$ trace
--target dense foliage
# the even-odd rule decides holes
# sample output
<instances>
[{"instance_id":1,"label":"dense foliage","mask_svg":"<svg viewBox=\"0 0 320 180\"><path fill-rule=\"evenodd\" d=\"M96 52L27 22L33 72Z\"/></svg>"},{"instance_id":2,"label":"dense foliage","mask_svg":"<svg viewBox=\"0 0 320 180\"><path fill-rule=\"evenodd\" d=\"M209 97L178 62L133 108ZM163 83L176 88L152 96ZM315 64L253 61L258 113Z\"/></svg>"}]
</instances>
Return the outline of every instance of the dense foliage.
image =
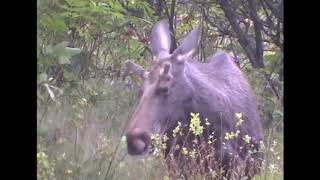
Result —
<instances>
[{"instance_id":1,"label":"dense foliage","mask_svg":"<svg viewBox=\"0 0 320 180\"><path fill-rule=\"evenodd\" d=\"M37 0L37 103L38 107L37 120L37 141L38 179L164 179L169 178L163 173L161 164L152 158L140 160L127 156L123 132L127 121L135 105L140 84L139 80L132 77L123 77L123 64L125 60L129 59L148 67L151 61L149 38L151 27L161 18L169 19L170 29L176 38L182 37L192 29L200 24L203 28L202 37L199 49L194 59L200 61L204 61L215 52L219 50L228 51L235 59L241 69L245 72L255 91L258 98L266 136L265 146L266 152L263 174L256 179L282 179L283 95L283 35L282 31L283 19L283 0L202 0L162 0L158 1L112 0ZM173 47L179 44L179 40L175 39Z\"/></svg>"}]
</instances>

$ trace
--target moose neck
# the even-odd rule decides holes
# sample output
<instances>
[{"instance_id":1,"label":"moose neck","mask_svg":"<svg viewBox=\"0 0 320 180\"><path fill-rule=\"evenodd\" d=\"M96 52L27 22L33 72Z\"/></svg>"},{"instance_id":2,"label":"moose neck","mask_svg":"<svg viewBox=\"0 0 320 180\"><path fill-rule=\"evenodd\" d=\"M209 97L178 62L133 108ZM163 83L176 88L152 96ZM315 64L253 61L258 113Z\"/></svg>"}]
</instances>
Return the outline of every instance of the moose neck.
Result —
<instances>
[{"instance_id":1,"label":"moose neck","mask_svg":"<svg viewBox=\"0 0 320 180\"><path fill-rule=\"evenodd\" d=\"M187 85L192 91L192 104L190 110L199 113L203 116L207 118L212 118L217 119L219 116L219 120L223 116L227 116L230 105L229 100L225 93L221 91L216 87L214 87L215 79L211 78L209 80L208 76L198 69L200 68L197 63L194 63L189 61L189 62L185 64L184 75L185 81Z\"/></svg>"}]
</instances>

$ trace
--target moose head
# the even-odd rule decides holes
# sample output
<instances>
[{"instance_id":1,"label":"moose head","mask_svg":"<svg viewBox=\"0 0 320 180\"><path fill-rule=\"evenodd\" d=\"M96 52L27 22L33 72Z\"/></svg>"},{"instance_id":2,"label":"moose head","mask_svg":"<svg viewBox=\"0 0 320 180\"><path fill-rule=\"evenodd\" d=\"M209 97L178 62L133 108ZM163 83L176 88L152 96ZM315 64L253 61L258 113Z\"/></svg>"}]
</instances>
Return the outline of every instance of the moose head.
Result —
<instances>
[{"instance_id":1,"label":"moose head","mask_svg":"<svg viewBox=\"0 0 320 180\"><path fill-rule=\"evenodd\" d=\"M194 90L189 84L190 83L185 73L185 67L195 51L199 43L201 35L201 28L199 27L190 32L181 43L181 45L170 54L171 37L168 24L166 20L160 20L153 28L151 34L151 49L153 57L153 65L151 71L146 71L140 66L130 61L126 61L126 68L133 74L138 76L143 80L142 93L139 103L129 123L126 134L129 155L142 155L148 153L150 149L151 139L151 134L162 134L175 125L177 121L187 118L189 114L191 102Z\"/></svg>"}]
</instances>

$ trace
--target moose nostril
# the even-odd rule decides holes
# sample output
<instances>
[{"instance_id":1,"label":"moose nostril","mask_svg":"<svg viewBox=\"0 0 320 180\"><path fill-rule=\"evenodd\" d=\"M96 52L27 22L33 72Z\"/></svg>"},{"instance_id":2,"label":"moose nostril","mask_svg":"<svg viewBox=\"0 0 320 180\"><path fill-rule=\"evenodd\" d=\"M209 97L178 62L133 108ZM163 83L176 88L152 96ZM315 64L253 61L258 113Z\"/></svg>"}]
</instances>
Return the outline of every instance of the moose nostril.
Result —
<instances>
[{"instance_id":1,"label":"moose nostril","mask_svg":"<svg viewBox=\"0 0 320 180\"><path fill-rule=\"evenodd\" d=\"M128 153L132 155L140 155L147 151L147 148L151 141L150 136L149 137L148 133L144 132L139 129L135 129L132 131L127 133L127 141Z\"/></svg>"}]
</instances>

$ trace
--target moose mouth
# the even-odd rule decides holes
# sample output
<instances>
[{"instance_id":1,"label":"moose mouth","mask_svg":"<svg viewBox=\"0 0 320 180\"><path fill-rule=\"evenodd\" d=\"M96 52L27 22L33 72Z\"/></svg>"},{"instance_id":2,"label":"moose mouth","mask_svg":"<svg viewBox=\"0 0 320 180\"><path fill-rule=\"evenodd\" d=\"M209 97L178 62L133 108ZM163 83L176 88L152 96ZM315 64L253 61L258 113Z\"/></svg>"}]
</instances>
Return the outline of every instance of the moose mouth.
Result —
<instances>
[{"instance_id":1,"label":"moose mouth","mask_svg":"<svg viewBox=\"0 0 320 180\"><path fill-rule=\"evenodd\" d=\"M127 137L127 146L129 155L136 156L143 156L147 155L151 153L152 149L151 137L150 134L144 131L140 131L142 130L137 128L132 131L131 131L126 135Z\"/></svg>"},{"instance_id":2,"label":"moose mouth","mask_svg":"<svg viewBox=\"0 0 320 180\"><path fill-rule=\"evenodd\" d=\"M139 128L134 128L134 129L130 131L126 134L127 142L127 146L128 154L132 156L135 156L146 157L154 153L155 153L156 149L157 149L153 143L153 140L152 133L144 131ZM159 141L163 140L162 139L163 131L160 131L157 137L159 137Z\"/></svg>"},{"instance_id":3,"label":"moose mouth","mask_svg":"<svg viewBox=\"0 0 320 180\"><path fill-rule=\"evenodd\" d=\"M149 156L154 153L155 149L154 144L153 146L152 144L148 146L143 149L144 150L139 151L133 150L128 148L128 154L132 156L134 156L140 158L145 158Z\"/></svg>"}]
</instances>

